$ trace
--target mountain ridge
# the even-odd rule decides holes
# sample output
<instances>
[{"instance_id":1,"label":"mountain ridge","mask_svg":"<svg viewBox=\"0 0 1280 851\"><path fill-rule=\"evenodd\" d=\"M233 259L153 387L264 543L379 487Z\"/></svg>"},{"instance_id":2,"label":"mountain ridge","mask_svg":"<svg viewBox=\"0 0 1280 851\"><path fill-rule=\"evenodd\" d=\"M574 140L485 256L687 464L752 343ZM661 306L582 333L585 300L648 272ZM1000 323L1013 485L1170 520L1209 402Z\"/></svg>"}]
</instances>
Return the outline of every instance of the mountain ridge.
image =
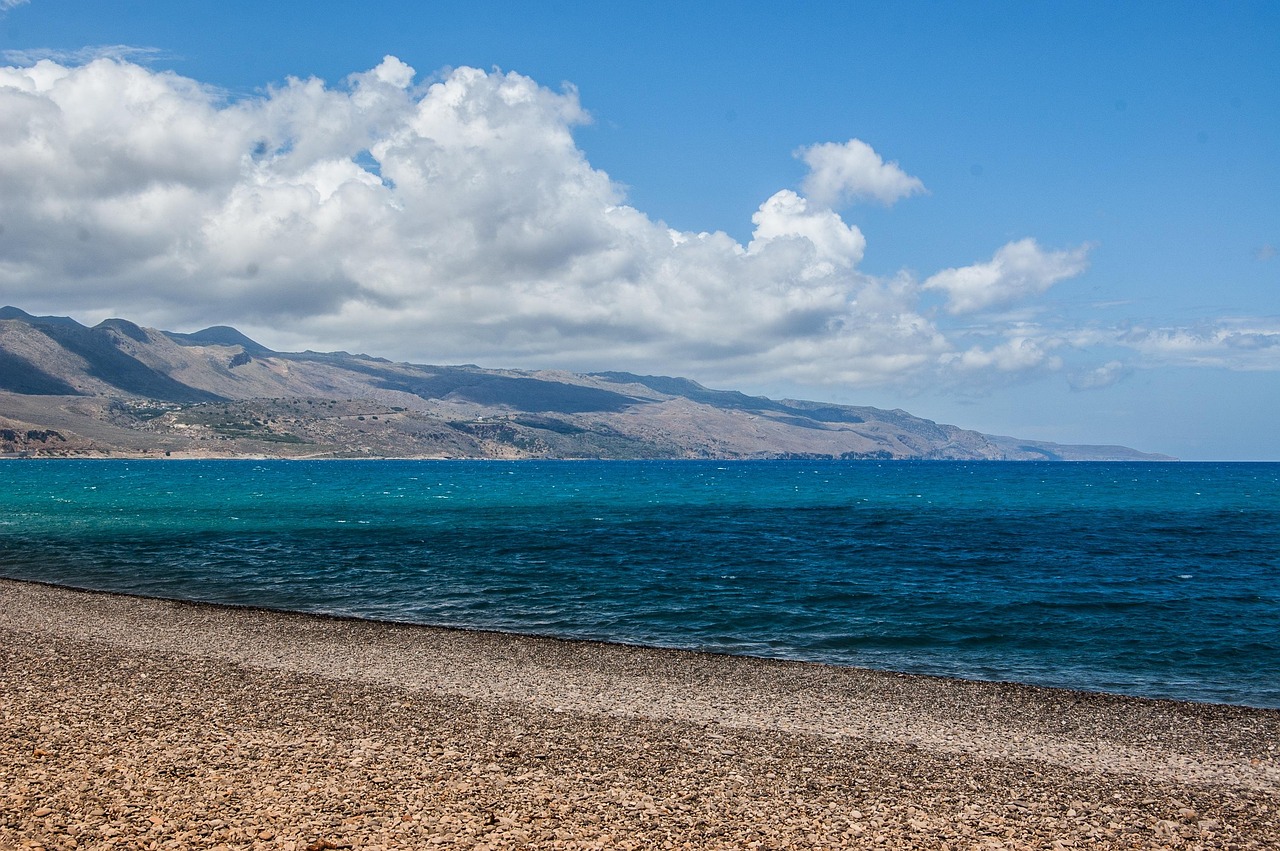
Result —
<instances>
[{"instance_id":1,"label":"mountain ridge","mask_svg":"<svg viewBox=\"0 0 1280 851\"><path fill-rule=\"evenodd\" d=\"M1120 446L1075 446L985 434L894 410L803 400L780 400L709 388L688 378L609 371L589 373L414 364L343 352L277 352L226 325L186 333L146 328L124 319L108 319L90 328L68 317L34 316L14 307L0 308L0 454L43 456L74 455L181 456L561 458L790 458L1012 460L1173 460Z\"/></svg>"}]
</instances>

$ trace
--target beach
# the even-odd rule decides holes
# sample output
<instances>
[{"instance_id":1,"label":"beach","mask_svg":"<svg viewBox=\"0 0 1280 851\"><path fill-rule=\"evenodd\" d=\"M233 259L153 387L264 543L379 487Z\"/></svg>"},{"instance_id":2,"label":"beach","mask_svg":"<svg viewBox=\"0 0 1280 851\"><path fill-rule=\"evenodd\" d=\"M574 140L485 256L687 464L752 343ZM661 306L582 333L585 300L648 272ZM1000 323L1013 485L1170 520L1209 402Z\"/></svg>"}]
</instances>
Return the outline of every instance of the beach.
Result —
<instances>
[{"instance_id":1,"label":"beach","mask_svg":"<svg viewBox=\"0 0 1280 851\"><path fill-rule=\"evenodd\" d=\"M382 623L92 593L0 580L0 848L787 848L876 847L897 848L1273 848L1280 844L1280 711L1130 698L1002 683L982 683L801 663Z\"/></svg>"}]
</instances>

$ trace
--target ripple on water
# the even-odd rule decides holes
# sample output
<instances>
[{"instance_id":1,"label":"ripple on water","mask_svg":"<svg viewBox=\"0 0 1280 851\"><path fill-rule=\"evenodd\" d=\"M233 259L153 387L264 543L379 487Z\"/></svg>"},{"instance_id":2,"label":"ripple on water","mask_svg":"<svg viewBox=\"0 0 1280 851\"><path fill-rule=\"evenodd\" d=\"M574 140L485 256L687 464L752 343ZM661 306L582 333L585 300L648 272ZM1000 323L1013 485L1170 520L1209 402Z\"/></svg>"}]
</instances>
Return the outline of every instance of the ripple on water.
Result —
<instances>
[{"instance_id":1,"label":"ripple on water","mask_svg":"<svg viewBox=\"0 0 1280 851\"><path fill-rule=\"evenodd\" d=\"M1274 465L751 463L198 462L194 463L61 462L0 465L7 517L0 521L0 574L126 592L398 620L743 653L1182 698L1280 707L1280 487Z\"/></svg>"}]
</instances>

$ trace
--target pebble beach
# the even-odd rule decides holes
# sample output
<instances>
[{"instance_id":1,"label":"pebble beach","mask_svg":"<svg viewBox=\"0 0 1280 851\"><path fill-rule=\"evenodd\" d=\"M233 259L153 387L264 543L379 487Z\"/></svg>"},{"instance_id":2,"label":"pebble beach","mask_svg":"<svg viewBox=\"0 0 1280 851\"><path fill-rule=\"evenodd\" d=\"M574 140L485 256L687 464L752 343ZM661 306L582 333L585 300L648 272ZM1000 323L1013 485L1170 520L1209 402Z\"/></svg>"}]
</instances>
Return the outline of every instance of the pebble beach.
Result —
<instances>
[{"instance_id":1,"label":"pebble beach","mask_svg":"<svg viewBox=\"0 0 1280 851\"><path fill-rule=\"evenodd\" d=\"M316 851L335 848L1273 848L1280 847L1280 711L1131 698L1001 683L982 683L810 664L352 620L120 596L0 580L0 848L262 848Z\"/></svg>"}]
</instances>

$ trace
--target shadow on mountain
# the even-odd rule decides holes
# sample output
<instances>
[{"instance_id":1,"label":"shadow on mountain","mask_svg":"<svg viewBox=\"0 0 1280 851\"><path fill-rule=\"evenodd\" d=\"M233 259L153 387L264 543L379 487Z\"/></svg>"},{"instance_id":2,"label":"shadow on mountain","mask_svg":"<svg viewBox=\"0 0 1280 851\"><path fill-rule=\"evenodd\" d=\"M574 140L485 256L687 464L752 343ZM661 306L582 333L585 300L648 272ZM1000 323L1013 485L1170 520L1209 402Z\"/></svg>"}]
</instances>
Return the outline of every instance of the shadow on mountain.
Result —
<instances>
[{"instance_id":1,"label":"shadow on mountain","mask_svg":"<svg viewBox=\"0 0 1280 851\"><path fill-rule=\"evenodd\" d=\"M486 374L456 367L422 368L417 376L384 367L377 363L348 359L354 356L345 356L336 361L345 369L369 376L377 388L409 393L428 400L464 401L482 405L500 406L527 413L550 412L567 414L601 412L618 412L637 403L632 397L606 390L534 378Z\"/></svg>"},{"instance_id":2,"label":"shadow on mountain","mask_svg":"<svg viewBox=\"0 0 1280 851\"><path fill-rule=\"evenodd\" d=\"M128 393L168 402L216 401L223 398L215 394L186 385L150 367L118 348L112 330L142 343L148 340L145 332L137 326L124 320L108 320L91 329L65 317L36 317L14 308L4 308L0 313L0 319L18 319L26 322L69 352L86 361L86 374Z\"/></svg>"}]
</instances>

